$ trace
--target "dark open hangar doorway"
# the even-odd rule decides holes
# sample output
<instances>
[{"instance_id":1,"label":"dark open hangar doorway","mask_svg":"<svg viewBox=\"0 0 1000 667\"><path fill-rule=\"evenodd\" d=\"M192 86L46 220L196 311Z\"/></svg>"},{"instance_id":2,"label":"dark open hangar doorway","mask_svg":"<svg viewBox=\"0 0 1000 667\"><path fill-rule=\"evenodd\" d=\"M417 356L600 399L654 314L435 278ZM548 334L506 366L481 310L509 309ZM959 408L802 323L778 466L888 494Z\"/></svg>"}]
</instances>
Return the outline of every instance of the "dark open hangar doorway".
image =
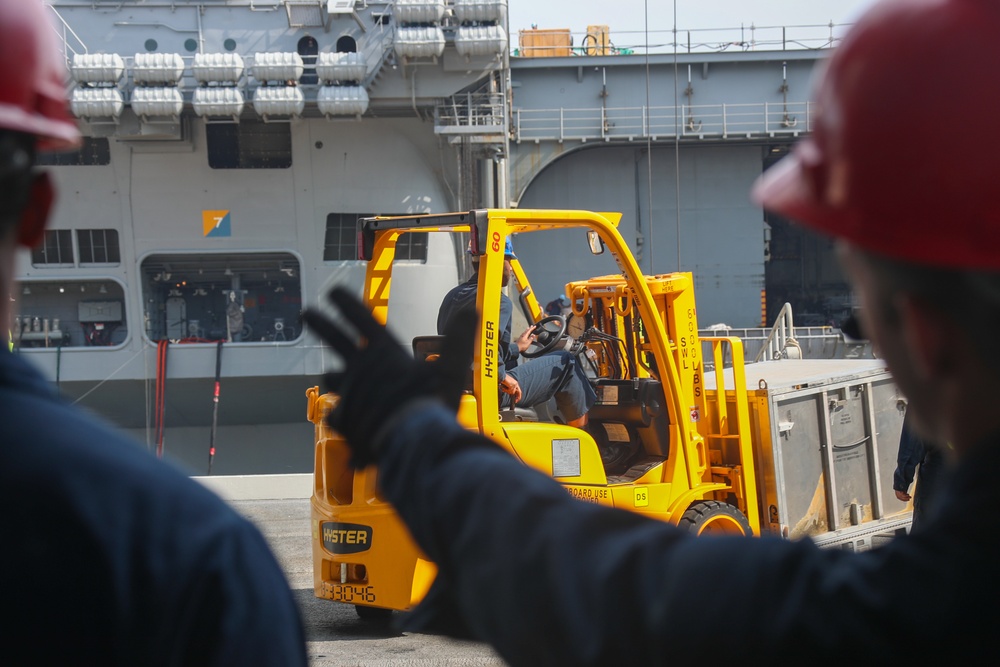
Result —
<instances>
[{"instance_id":1,"label":"dark open hangar doorway","mask_svg":"<svg viewBox=\"0 0 1000 667\"><path fill-rule=\"evenodd\" d=\"M767 325L773 324L785 302L792 304L795 326L816 326L829 325L839 327L855 304L849 284L836 258L833 239L814 232L779 215L764 210L766 317ZM792 143L782 143L764 146L763 167L765 171L789 153Z\"/></svg>"}]
</instances>

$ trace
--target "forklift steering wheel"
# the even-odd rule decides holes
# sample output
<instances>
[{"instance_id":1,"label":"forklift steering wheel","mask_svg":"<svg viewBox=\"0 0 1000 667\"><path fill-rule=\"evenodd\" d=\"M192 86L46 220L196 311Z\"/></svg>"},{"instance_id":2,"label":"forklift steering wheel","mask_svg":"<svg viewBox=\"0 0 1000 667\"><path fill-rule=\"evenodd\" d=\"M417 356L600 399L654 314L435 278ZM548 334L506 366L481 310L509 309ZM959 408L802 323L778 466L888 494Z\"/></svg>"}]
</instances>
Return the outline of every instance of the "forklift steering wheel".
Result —
<instances>
[{"instance_id":1,"label":"forklift steering wheel","mask_svg":"<svg viewBox=\"0 0 1000 667\"><path fill-rule=\"evenodd\" d=\"M533 326L536 339L528 349L521 353L524 358L534 359L550 352L558 345L565 333L567 324L566 319L560 315L551 315L540 320Z\"/></svg>"}]
</instances>

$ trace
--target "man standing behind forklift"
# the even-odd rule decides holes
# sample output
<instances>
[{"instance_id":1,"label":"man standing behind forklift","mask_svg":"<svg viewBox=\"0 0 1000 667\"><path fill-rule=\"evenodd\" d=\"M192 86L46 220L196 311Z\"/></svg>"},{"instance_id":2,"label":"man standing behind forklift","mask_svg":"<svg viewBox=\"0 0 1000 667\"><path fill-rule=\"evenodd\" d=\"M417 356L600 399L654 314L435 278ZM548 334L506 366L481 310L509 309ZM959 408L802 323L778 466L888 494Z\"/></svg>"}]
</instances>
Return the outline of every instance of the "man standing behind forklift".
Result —
<instances>
[{"instance_id":1,"label":"man standing behind forklift","mask_svg":"<svg viewBox=\"0 0 1000 667\"><path fill-rule=\"evenodd\" d=\"M500 299L499 326L500 330L498 382L501 408L510 409L515 406L532 407L545 403L554 396L558 409L568 425L583 428L588 423L587 414L597 396L576 357L568 351L558 350L519 364L519 357L535 342L534 326L529 327L515 341L511 341L513 306L508 296L502 293ZM439 335L443 335L457 312L467 309L475 310L479 278L479 257L473 254L474 273L469 280L452 289L444 298L439 310L437 325ZM510 261L516 259L509 236L505 243L502 285L506 288L513 273Z\"/></svg>"},{"instance_id":2,"label":"man standing behind forklift","mask_svg":"<svg viewBox=\"0 0 1000 667\"><path fill-rule=\"evenodd\" d=\"M996 472L1000 467L1000 401L995 390L1000 360L992 333L1000 329L1000 133L992 131L1000 114L1000 74L988 47L1000 33L1000 4L993 0L881 0L855 23L821 71L811 133L757 182L753 197L765 207L835 238L839 255L863 304L864 328L882 353L903 395L907 396L916 431L931 442L951 444L949 466L933 511L920 529L863 552L819 548L809 540L791 541L773 537L695 537L670 524L628 512L573 500L560 484L455 423L458 383L428 381L427 372L453 377L468 364L474 325L454 329L438 370L425 372L346 291L330 297L368 341L362 348L319 312L307 313L307 320L346 362L346 368L334 384L342 399L330 416L332 427L345 435L357 460L378 464L380 490L397 511L426 555L439 566L436 586L408 620L411 628L443 627L490 642L510 665L644 665L710 661L714 664L921 664L940 656L955 664L977 662L994 653L1000 594L1000 513L996 509ZM383 383L364 380L390 377L400 389L382 399ZM959 109L963 130L946 131ZM373 434L364 424L390 424Z\"/></svg>"}]
</instances>

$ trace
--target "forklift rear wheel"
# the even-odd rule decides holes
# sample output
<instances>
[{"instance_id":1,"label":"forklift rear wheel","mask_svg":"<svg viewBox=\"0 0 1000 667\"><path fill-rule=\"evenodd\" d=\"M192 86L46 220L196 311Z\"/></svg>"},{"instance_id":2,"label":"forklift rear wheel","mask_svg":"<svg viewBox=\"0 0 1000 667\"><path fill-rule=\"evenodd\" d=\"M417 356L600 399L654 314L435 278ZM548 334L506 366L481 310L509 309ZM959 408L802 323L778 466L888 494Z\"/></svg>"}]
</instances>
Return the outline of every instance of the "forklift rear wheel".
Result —
<instances>
[{"instance_id":1,"label":"forklift rear wheel","mask_svg":"<svg viewBox=\"0 0 1000 667\"><path fill-rule=\"evenodd\" d=\"M391 617L392 609L359 605L355 605L356 613L360 619L367 621L382 623L387 623Z\"/></svg>"},{"instance_id":2,"label":"forklift rear wheel","mask_svg":"<svg viewBox=\"0 0 1000 667\"><path fill-rule=\"evenodd\" d=\"M700 501L692 504L685 512L678 523L679 527L697 535L708 534L723 534L752 536L752 529L745 515L736 507L727 503L718 501Z\"/></svg>"}]
</instances>

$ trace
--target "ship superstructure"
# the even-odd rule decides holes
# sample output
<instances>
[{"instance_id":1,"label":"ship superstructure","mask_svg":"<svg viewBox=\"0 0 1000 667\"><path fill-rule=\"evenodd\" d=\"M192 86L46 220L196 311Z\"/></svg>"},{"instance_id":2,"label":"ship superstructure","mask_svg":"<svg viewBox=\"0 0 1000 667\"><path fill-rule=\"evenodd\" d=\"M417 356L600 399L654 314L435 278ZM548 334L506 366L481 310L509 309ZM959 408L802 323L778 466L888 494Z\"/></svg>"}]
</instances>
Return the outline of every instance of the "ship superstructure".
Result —
<instances>
[{"instance_id":1,"label":"ship superstructure","mask_svg":"<svg viewBox=\"0 0 1000 667\"><path fill-rule=\"evenodd\" d=\"M13 341L73 400L106 416L195 472L204 472L210 439L218 445L214 473L306 472L312 469L310 426L304 417L305 389L318 383L326 361L322 348L302 333L298 313L333 283L361 284L365 270L357 260L357 219L372 214L430 213L477 206L483 180L494 180L505 148L506 1L198 0L148 1L52 0L52 19L62 36L70 76L71 106L87 138L80 152L45 158L59 184L59 205L43 245L21 258ZM445 290L458 281L463 250L418 233L401 238L394 297L402 306L397 326L404 337L433 329L436 310L425 306L420 294ZM459 142L437 133L435 119L444 107L452 113L487 110ZM217 435L212 435L213 380L218 366L222 383Z\"/></svg>"},{"instance_id":2,"label":"ship superstructure","mask_svg":"<svg viewBox=\"0 0 1000 667\"><path fill-rule=\"evenodd\" d=\"M366 216L466 211L478 208L581 208L622 212L622 231L645 272L693 271L704 321L741 333L748 351L764 345L769 332L745 328L775 321L785 301L796 301L796 324L829 324L853 305L825 240L791 237L783 220L768 219L746 196L750 183L811 126L807 84L815 65L836 41L832 22L814 44L776 27L779 40L765 40L763 27L719 44L691 35L662 44L644 34L645 56L610 40L638 38L592 25L576 47L568 30L520 30L512 52L505 0L48 0L54 27L61 34L72 108L86 136L82 151L45 157L61 193L45 244L20 258L13 341L71 399L132 431L141 441L199 475L207 470L209 446L216 444L213 474L310 472L315 462L304 397L332 360L299 328L299 313L336 283L361 289L365 268L358 258L358 219ZM446 235L403 234L396 252L390 325L403 340L435 332L438 299L468 273L466 248ZM543 303L551 301L579 271L558 230L516 248ZM807 357L858 353L828 326L793 335ZM215 378L221 390L215 421Z\"/></svg>"}]
</instances>

